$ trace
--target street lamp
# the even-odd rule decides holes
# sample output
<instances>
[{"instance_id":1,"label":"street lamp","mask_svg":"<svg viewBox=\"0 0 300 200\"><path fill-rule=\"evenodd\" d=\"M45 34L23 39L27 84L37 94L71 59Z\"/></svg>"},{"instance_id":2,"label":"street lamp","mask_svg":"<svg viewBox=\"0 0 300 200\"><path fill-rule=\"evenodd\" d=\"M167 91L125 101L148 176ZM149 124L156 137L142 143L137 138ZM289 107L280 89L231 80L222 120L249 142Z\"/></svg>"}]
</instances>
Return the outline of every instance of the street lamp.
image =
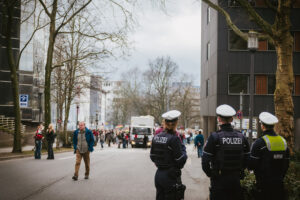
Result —
<instances>
[{"instance_id":1,"label":"street lamp","mask_svg":"<svg viewBox=\"0 0 300 200\"><path fill-rule=\"evenodd\" d=\"M254 105L253 107L254 99L253 100L254 92L254 54L255 52L258 48L258 33L250 30L248 33L248 49L249 49L251 53L251 57L250 74L250 90L249 115L249 143L252 144L253 138L253 117Z\"/></svg>"},{"instance_id":2,"label":"street lamp","mask_svg":"<svg viewBox=\"0 0 300 200\"><path fill-rule=\"evenodd\" d=\"M77 117L76 122L78 123L76 123L78 127L79 121L78 122L79 110L79 104L76 105L77 112L77 116L75 117Z\"/></svg>"},{"instance_id":3,"label":"street lamp","mask_svg":"<svg viewBox=\"0 0 300 200\"><path fill-rule=\"evenodd\" d=\"M96 130L97 132L98 120L99 122L98 117L98 111L96 111L96 120L95 118L96 126Z\"/></svg>"},{"instance_id":4,"label":"street lamp","mask_svg":"<svg viewBox=\"0 0 300 200\"><path fill-rule=\"evenodd\" d=\"M38 95L39 109L39 123L41 123L42 109L42 96L43 92L42 88L39 88Z\"/></svg>"}]
</instances>

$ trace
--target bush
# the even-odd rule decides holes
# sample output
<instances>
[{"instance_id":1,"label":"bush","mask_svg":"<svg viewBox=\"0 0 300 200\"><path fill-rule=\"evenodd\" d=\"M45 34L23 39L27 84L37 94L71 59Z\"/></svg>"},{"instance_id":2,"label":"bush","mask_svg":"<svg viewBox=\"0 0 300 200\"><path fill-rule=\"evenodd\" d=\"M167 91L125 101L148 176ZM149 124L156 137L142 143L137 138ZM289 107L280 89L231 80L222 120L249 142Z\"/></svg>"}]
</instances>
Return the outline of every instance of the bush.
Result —
<instances>
[{"instance_id":1,"label":"bush","mask_svg":"<svg viewBox=\"0 0 300 200\"><path fill-rule=\"evenodd\" d=\"M73 131L67 131L67 141L66 143L65 136L62 131L62 133L59 133L59 139L62 143L64 148L65 147L71 147L72 145L73 140L72 139L73 135Z\"/></svg>"},{"instance_id":2,"label":"bush","mask_svg":"<svg viewBox=\"0 0 300 200\"><path fill-rule=\"evenodd\" d=\"M284 185L287 195L287 199L290 200L299 200L300 194L300 152L295 152L295 153L291 158L291 160L289 168L284 180ZM245 170L245 178L241 181L241 185L244 192L244 194L245 200L253 200L254 198L254 194L255 194L257 190L255 184L256 184L255 175L247 170Z\"/></svg>"},{"instance_id":3,"label":"bush","mask_svg":"<svg viewBox=\"0 0 300 200\"><path fill-rule=\"evenodd\" d=\"M291 161L290 164L287 174L284 181L285 188L287 192L288 198L288 200L298 200L300 196L300 164L299 162Z\"/></svg>"},{"instance_id":4,"label":"bush","mask_svg":"<svg viewBox=\"0 0 300 200\"><path fill-rule=\"evenodd\" d=\"M254 173L249 172L251 171L245 170L245 177L242 181L241 179L241 184L243 191L245 200L250 200L254 199L254 195L256 191L256 182Z\"/></svg>"}]
</instances>

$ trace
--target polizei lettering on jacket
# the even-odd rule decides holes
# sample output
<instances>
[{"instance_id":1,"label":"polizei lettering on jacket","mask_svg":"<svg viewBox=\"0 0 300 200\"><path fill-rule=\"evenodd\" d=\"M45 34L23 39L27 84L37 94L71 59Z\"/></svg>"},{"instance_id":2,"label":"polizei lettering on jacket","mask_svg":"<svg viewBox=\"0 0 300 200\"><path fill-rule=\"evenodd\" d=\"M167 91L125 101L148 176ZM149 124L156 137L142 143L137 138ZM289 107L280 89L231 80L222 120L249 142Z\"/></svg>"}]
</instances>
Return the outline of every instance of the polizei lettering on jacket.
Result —
<instances>
[{"instance_id":1,"label":"polizei lettering on jacket","mask_svg":"<svg viewBox=\"0 0 300 200\"><path fill-rule=\"evenodd\" d=\"M168 138L166 137L159 137L155 136L154 139L155 142L158 143L163 143L163 144L167 143Z\"/></svg>"},{"instance_id":2,"label":"polizei lettering on jacket","mask_svg":"<svg viewBox=\"0 0 300 200\"><path fill-rule=\"evenodd\" d=\"M242 139L240 138L222 138L223 145L224 144L242 144Z\"/></svg>"}]
</instances>

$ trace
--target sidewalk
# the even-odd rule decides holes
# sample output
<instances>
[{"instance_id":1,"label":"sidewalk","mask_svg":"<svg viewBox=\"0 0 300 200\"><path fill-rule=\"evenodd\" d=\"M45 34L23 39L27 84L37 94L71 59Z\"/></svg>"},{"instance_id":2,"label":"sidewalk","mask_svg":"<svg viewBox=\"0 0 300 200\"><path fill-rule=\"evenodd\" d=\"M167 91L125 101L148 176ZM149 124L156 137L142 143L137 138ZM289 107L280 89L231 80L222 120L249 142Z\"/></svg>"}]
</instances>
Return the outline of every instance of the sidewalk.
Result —
<instances>
[{"instance_id":1,"label":"sidewalk","mask_svg":"<svg viewBox=\"0 0 300 200\"><path fill-rule=\"evenodd\" d=\"M0 148L0 153L11 153L13 148L14 147L7 147L3 148ZM35 147L32 145L27 145L22 147L22 151L29 151L33 149Z\"/></svg>"},{"instance_id":2,"label":"sidewalk","mask_svg":"<svg viewBox=\"0 0 300 200\"><path fill-rule=\"evenodd\" d=\"M34 155L34 150L33 152L34 146L32 145L22 146L22 153L12 153L12 151L13 147L1 148L0 149L0 161L7 160L23 158L29 157L33 157ZM73 151L73 148L64 148L62 147L58 150L56 150L56 145L54 142L53 147L54 153L60 153ZM48 154L46 150L42 150L42 155Z\"/></svg>"}]
</instances>

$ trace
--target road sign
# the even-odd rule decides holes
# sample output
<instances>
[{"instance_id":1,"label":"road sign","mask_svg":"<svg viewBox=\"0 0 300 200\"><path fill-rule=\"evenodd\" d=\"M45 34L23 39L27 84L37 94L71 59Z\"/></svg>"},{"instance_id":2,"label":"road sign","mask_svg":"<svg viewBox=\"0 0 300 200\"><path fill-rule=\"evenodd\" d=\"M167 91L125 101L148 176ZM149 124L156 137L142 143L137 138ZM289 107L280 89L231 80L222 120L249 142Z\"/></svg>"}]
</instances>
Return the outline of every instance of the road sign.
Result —
<instances>
[{"instance_id":1,"label":"road sign","mask_svg":"<svg viewBox=\"0 0 300 200\"><path fill-rule=\"evenodd\" d=\"M237 115L238 120L239 119L242 119L243 116L242 111L238 110L236 115Z\"/></svg>"},{"instance_id":2,"label":"road sign","mask_svg":"<svg viewBox=\"0 0 300 200\"><path fill-rule=\"evenodd\" d=\"M28 105L29 95L27 94L20 94L19 97L20 103L20 107L28 107Z\"/></svg>"}]
</instances>

